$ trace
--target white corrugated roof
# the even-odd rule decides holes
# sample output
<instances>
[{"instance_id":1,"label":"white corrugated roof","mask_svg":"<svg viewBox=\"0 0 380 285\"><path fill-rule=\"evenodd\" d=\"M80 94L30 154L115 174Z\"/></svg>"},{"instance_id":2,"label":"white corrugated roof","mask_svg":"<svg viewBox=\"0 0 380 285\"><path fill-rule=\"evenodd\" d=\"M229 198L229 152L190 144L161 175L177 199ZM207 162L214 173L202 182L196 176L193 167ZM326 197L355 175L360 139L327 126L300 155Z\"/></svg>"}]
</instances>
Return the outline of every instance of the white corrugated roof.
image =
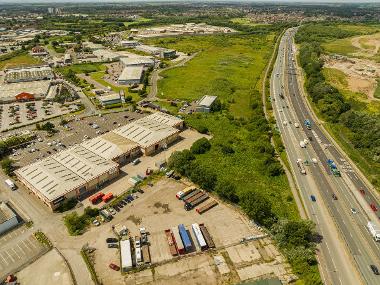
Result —
<instances>
[{"instance_id":1,"label":"white corrugated roof","mask_svg":"<svg viewBox=\"0 0 380 285\"><path fill-rule=\"evenodd\" d=\"M113 132L109 132L103 135L84 142L80 145L89 150L106 159L111 160L123 155L138 147L138 144L123 137Z\"/></svg>"},{"instance_id":2,"label":"white corrugated roof","mask_svg":"<svg viewBox=\"0 0 380 285\"><path fill-rule=\"evenodd\" d=\"M174 134L179 132L179 130L169 126L150 119L146 117L135 121L131 123L112 131L124 137L137 143L144 148L148 147Z\"/></svg>"},{"instance_id":3,"label":"white corrugated roof","mask_svg":"<svg viewBox=\"0 0 380 285\"><path fill-rule=\"evenodd\" d=\"M40 161L18 169L16 172L23 180L41 193L47 200L51 201L75 189L80 187L87 182L68 168L51 157L49 157Z\"/></svg>"},{"instance_id":4,"label":"white corrugated roof","mask_svg":"<svg viewBox=\"0 0 380 285\"><path fill-rule=\"evenodd\" d=\"M125 66L142 65L154 65L154 60L149 57L145 57L141 56L143 57L136 57L130 58L126 57L120 58L120 62Z\"/></svg>"},{"instance_id":5,"label":"white corrugated roof","mask_svg":"<svg viewBox=\"0 0 380 285\"><path fill-rule=\"evenodd\" d=\"M207 95L203 96L199 101L198 104L201 106L210 107L212 104L217 98L217 96L212 96Z\"/></svg>"},{"instance_id":6,"label":"white corrugated roof","mask_svg":"<svg viewBox=\"0 0 380 285\"><path fill-rule=\"evenodd\" d=\"M160 112L156 112L144 118L155 121L159 123L167 125L172 127L177 125L183 122L183 120L178 118L178 117L173 116L166 113Z\"/></svg>"},{"instance_id":7,"label":"white corrugated roof","mask_svg":"<svg viewBox=\"0 0 380 285\"><path fill-rule=\"evenodd\" d=\"M76 145L68 149L57 154L53 155L53 158L63 165L70 169L88 182L95 178L119 166L114 162L107 160L91 151L87 149L80 145Z\"/></svg>"}]
</instances>

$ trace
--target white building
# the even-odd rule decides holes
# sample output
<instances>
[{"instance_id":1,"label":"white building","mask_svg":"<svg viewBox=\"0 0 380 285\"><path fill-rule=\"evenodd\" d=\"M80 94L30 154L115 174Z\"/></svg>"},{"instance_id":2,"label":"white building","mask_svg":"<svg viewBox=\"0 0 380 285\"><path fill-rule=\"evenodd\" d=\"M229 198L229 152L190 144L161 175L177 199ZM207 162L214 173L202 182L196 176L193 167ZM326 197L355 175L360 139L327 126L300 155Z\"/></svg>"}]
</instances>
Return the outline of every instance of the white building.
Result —
<instances>
[{"instance_id":1,"label":"white building","mask_svg":"<svg viewBox=\"0 0 380 285\"><path fill-rule=\"evenodd\" d=\"M197 103L196 111L199 112L210 112L211 110L211 108L217 98L217 96L212 96L206 95L202 97Z\"/></svg>"},{"instance_id":2,"label":"white building","mask_svg":"<svg viewBox=\"0 0 380 285\"><path fill-rule=\"evenodd\" d=\"M10 209L6 203L2 202L0 202L0 235L5 232L16 226L17 226L18 222L16 214Z\"/></svg>"},{"instance_id":3,"label":"white building","mask_svg":"<svg viewBox=\"0 0 380 285\"><path fill-rule=\"evenodd\" d=\"M98 49L94 51L93 50L93 54L99 59L103 61L116 61L120 59L121 57L121 55L117 53L110 50L104 49Z\"/></svg>"},{"instance_id":4,"label":"white building","mask_svg":"<svg viewBox=\"0 0 380 285\"><path fill-rule=\"evenodd\" d=\"M125 41L121 41L120 44L121 46L129 48L133 48L141 44L137 41L129 41L123 40Z\"/></svg>"},{"instance_id":5,"label":"white building","mask_svg":"<svg viewBox=\"0 0 380 285\"><path fill-rule=\"evenodd\" d=\"M140 56L142 57L135 57L131 58L125 57L121 58L120 61L122 63L123 67L133 66L137 66L152 67L155 65L155 60L150 57L146 57Z\"/></svg>"},{"instance_id":6,"label":"white building","mask_svg":"<svg viewBox=\"0 0 380 285\"><path fill-rule=\"evenodd\" d=\"M127 85L140 84L143 76L144 67L141 65L139 66L128 66L124 68L118 79L118 84L125 85Z\"/></svg>"},{"instance_id":7,"label":"white building","mask_svg":"<svg viewBox=\"0 0 380 285\"><path fill-rule=\"evenodd\" d=\"M5 71L5 77L4 82L9 83L28 82L42 80L50 80L54 79L54 74L52 69L48 66L37 66L33 67L27 67L7 69Z\"/></svg>"},{"instance_id":8,"label":"white building","mask_svg":"<svg viewBox=\"0 0 380 285\"><path fill-rule=\"evenodd\" d=\"M152 55L157 56L163 58L172 58L176 56L176 51L172 49L168 49L160 47L151 46L147 45L139 45L135 47L136 50L151 54Z\"/></svg>"}]
</instances>

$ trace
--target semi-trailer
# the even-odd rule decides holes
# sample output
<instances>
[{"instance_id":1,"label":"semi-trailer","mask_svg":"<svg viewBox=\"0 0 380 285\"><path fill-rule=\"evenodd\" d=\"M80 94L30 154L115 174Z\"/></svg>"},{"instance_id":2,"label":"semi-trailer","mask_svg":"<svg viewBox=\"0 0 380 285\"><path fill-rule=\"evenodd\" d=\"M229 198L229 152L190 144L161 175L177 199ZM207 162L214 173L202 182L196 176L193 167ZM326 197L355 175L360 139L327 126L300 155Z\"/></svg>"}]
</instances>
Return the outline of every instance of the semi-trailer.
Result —
<instances>
[{"instance_id":1,"label":"semi-trailer","mask_svg":"<svg viewBox=\"0 0 380 285\"><path fill-rule=\"evenodd\" d=\"M189 198L187 198L183 200L185 204L188 203L192 203L190 202L194 201L206 193L202 192L204 191L201 191L199 192L195 195Z\"/></svg>"},{"instance_id":2,"label":"semi-trailer","mask_svg":"<svg viewBox=\"0 0 380 285\"><path fill-rule=\"evenodd\" d=\"M204 194L195 200L189 203L185 203L184 208L188 211L192 209L196 206L200 204L204 201L208 199L209 198L208 194L204 193Z\"/></svg>"},{"instance_id":3,"label":"semi-trailer","mask_svg":"<svg viewBox=\"0 0 380 285\"><path fill-rule=\"evenodd\" d=\"M185 227L183 224L179 224L178 226L178 230L184 246L184 248L186 252L190 252L191 251L193 247L192 248L192 243Z\"/></svg>"},{"instance_id":4,"label":"semi-trailer","mask_svg":"<svg viewBox=\"0 0 380 285\"><path fill-rule=\"evenodd\" d=\"M214 200L204 206L196 209L196 210L199 214L203 214L205 212L209 210L219 204L218 203L216 200Z\"/></svg>"},{"instance_id":5,"label":"semi-trailer","mask_svg":"<svg viewBox=\"0 0 380 285\"><path fill-rule=\"evenodd\" d=\"M147 245L143 245L142 248L142 252L143 260L145 264L149 264L151 263L151 259L150 255L149 246Z\"/></svg>"},{"instance_id":6,"label":"semi-trailer","mask_svg":"<svg viewBox=\"0 0 380 285\"><path fill-rule=\"evenodd\" d=\"M178 254L177 249L174 238L172 231L170 229L167 229L166 231L165 229L165 233L169 247L171 255L173 256L177 256Z\"/></svg>"},{"instance_id":7,"label":"semi-trailer","mask_svg":"<svg viewBox=\"0 0 380 285\"><path fill-rule=\"evenodd\" d=\"M132 269L133 267L131 251L131 247L130 240L128 239L126 240L124 240L120 241L120 247L121 263L121 267L123 272L126 272Z\"/></svg>"},{"instance_id":8,"label":"semi-trailer","mask_svg":"<svg viewBox=\"0 0 380 285\"><path fill-rule=\"evenodd\" d=\"M176 199L181 199L192 192L196 190L196 187L194 186L190 186L181 191L177 192L176 197L178 198Z\"/></svg>"},{"instance_id":9,"label":"semi-trailer","mask_svg":"<svg viewBox=\"0 0 380 285\"><path fill-rule=\"evenodd\" d=\"M112 193L108 193L102 197L102 201L106 203L107 202L113 198L113 194Z\"/></svg>"},{"instance_id":10,"label":"semi-trailer","mask_svg":"<svg viewBox=\"0 0 380 285\"><path fill-rule=\"evenodd\" d=\"M192 223L192 229L194 234L196 238L196 240L198 244L201 249L202 250L206 250L208 248L205 240L198 224L194 223L193 225Z\"/></svg>"},{"instance_id":11,"label":"semi-trailer","mask_svg":"<svg viewBox=\"0 0 380 285\"><path fill-rule=\"evenodd\" d=\"M367 227L370 233L375 241L380 241L380 227L373 222L369 221L368 222Z\"/></svg>"},{"instance_id":12,"label":"semi-trailer","mask_svg":"<svg viewBox=\"0 0 380 285\"><path fill-rule=\"evenodd\" d=\"M177 247L177 250L179 254L185 254L185 248L180 235L178 227L173 227L172 230L173 235L175 243Z\"/></svg>"},{"instance_id":13,"label":"semi-trailer","mask_svg":"<svg viewBox=\"0 0 380 285\"><path fill-rule=\"evenodd\" d=\"M207 229L204 225L205 224L199 224L200 229L204 238L206 242L208 247L211 248L215 248L215 245L212 238L211 237Z\"/></svg>"},{"instance_id":14,"label":"semi-trailer","mask_svg":"<svg viewBox=\"0 0 380 285\"><path fill-rule=\"evenodd\" d=\"M194 191L182 198L182 200L186 202L187 200L193 197L201 192L202 191L198 189Z\"/></svg>"},{"instance_id":15,"label":"semi-trailer","mask_svg":"<svg viewBox=\"0 0 380 285\"><path fill-rule=\"evenodd\" d=\"M89 200L92 204L96 204L97 203L101 200L104 195L104 193L100 192L90 197Z\"/></svg>"}]
</instances>

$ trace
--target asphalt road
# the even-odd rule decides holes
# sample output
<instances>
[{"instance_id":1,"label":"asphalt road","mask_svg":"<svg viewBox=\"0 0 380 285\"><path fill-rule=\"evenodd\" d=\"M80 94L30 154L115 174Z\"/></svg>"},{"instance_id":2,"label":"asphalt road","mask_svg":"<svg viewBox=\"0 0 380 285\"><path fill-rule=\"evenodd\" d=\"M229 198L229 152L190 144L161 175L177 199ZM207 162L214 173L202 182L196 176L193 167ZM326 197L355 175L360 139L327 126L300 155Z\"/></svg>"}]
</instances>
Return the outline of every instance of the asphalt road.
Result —
<instances>
[{"instance_id":1,"label":"asphalt road","mask_svg":"<svg viewBox=\"0 0 380 285\"><path fill-rule=\"evenodd\" d=\"M284 141L287 153L295 175L305 205L310 218L317 224L317 229L323 237L320 247L323 273L326 283L335 284L380 284L380 277L373 274L369 267L370 264L380 265L379 254L379 246L373 240L365 227L369 219L378 220L366 203L375 201L369 190L351 168L347 165L347 161L327 138L318 125L312 123L312 129L308 130L303 123L305 119L311 119L312 117L298 84L297 77L297 68L295 64L295 50L292 39L294 31L288 29L280 43L279 54L273 70L271 85L271 96L278 127ZM326 162L328 158L332 158L342 170L342 177L334 177L331 173ZM302 176L295 161L299 159L311 161L315 157L319 163L305 166L307 174ZM306 148L301 148L298 143L305 138L312 138ZM314 195L317 199L316 203L310 200L310 195ZM364 197L358 192L362 188L366 191ZM351 213L351 208L356 209L357 214ZM295 122L300 124L299 129L294 126ZM333 193L337 196L338 200L332 198ZM283 99L278 95L284 94Z\"/></svg>"}]
</instances>

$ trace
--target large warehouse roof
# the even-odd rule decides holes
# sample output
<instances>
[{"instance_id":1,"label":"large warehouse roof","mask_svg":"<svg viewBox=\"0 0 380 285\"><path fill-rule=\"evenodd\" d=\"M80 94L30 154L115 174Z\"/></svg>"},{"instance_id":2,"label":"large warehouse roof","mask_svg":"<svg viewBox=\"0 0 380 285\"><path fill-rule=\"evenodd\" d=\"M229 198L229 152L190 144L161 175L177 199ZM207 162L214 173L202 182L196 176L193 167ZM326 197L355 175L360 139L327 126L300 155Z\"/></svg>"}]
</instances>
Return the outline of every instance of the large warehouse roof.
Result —
<instances>
[{"instance_id":1,"label":"large warehouse roof","mask_svg":"<svg viewBox=\"0 0 380 285\"><path fill-rule=\"evenodd\" d=\"M50 85L51 81L49 80L41 80L43 81L22 82L16 83L12 83L4 84L0 86L0 101L4 100L13 99L17 95L23 92L25 92L44 97L48 92Z\"/></svg>"},{"instance_id":2,"label":"large warehouse roof","mask_svg":"<svg viewBox=\"0 0 380 285\"><path fill-rule=\"evenodd\" d=\"M116 158L124 154L126 154L135 149L138 148L138 144L119 135L113 132L108 132L108 133L84 142L80 145L89 150L106 159L111 160Z\"/></svg>"},{"instance_id":3,"label":"large warehouse roof","mask_svg":"<svg viewBox=\"0 0 380 285\"><path fill-rule=\"evenodd\" d=\"M51 157L50 157L24 167L16 171L19 177L24 180L24 182L40 192L44 197L50 201L52 201L61 196L85 184L85 180L65 166L60 163Z\"/></svg>"},{"instance_id":4,"label":"large warehouse roof","mask_svg":"<svg viewBox=\"0 0 380 285\"><path fill-rule=\"evenodd\" d=\"M73 147L59 153L58 153L52 157L63 165L70 169L88 182L95 178L119 166L116 163L105 159L80 145L77 145Z\"/></svg>"},{"instance_id":5,"label":"large warehouse roof","mask_svg":"<svg viewBox=\"0 0 380 285\"><path fill-rule=\"evenodd\" d=\"M179 130L164 124L158 123L157 121L151 120L146 117L135 121L131 123L112 131L124 137L137 143L144 148L148 147L174 134L179 132Z\"/></svg>"},{"instance_id":6,"label":"large warehouse roof","mask_svg":"<svg viewBox=\"0 0 380 285\"><path fill-rule=\"evenodd\" d=\"M163 124L173 127L177 125L182 123L184 121L177 117L161 112L156 112L146 117L146 119L152 120L157 122Z\"/></svg>"},{"instance_id":7,"label":"large warehouse roof","mask_svg":"<svg viewBox=\"0 0 380 285\"><path fill-rule=\"evenodd\" d=\"M130 58L126 57L120 58L120 62L125 66L132 66L136 65L149 66L153 66L155 62L154 61L152 58L148 57L140 56L142 57L138 57Z\"/></svg>"},{"instance_id":8,"label":"large warehouse roof","mask_svg":"<svg viewBox=\"0 0 380 285\"><path fill-rule=\"evenodd\" d=\"M9 69L5 71L5 77L4 81L7 82L30 81L46 79L50 79L54 78L54 74L52 70L49 66L38 66L34 67L30 67L20 68Z\"/></svg>"},{"instance_id":9,"label":"large warehouse roof","mask_svg":"<svg viewBox=\"0 0 380 285\"><path fill-rule=\"evenodd\" d=\"M118 79L119 81L132 80L141 80L142 75L144 66L143 68L143 66L141 65L136 66L126 66L123 70Z\"/></svg>"}]
</instances>

